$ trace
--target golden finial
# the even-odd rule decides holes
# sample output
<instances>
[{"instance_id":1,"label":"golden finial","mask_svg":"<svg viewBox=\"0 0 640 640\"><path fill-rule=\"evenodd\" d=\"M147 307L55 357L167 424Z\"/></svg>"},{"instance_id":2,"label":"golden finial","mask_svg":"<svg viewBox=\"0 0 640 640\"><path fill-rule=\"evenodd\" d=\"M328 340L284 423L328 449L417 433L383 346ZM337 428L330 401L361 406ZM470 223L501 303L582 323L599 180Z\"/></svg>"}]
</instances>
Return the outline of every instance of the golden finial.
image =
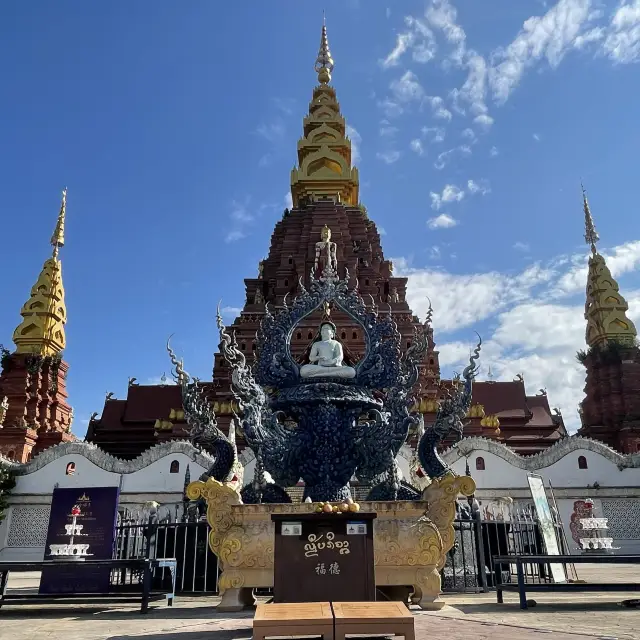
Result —
<instances>
[{"instance_id":1,"label":"golden finial","mask_svg":"<svg viewBox=\"0 0 640 640\"><path fill-rule=\"evenodd\" d=\"M60 247L64 246L64 231L65 227L66 205L67 188L65 187L62 192L62 200L57 222L50 242L53 247L53 257L57 258Z\"/></svg>"},{"instance_id":2,"label":"golden finial","mask_svg":"<svg viewBox=\"0 0 640 640\"><path fill-rule=\"evenodd\" d=\"M597 253L596 244L599 240L599 236L596 230L592 215L591 214L587 198L585 188L581 182L583 197L583 206L585 217L585 242L590 245L593 254Z\"/></svg>"},{"instance_id":3,"label":"golden finial","mask_svg":"<svg viewBox=\"0 0 640 640\"><path fill-rule=\"evenodd\" d=\"M331 73L334 67L334 62L331 56L328 42L325 16L323 10L323 24L321 32L321 39L319 51L314 68L318 75L318 81L322 84L328 84L331 79Z\"/></svg>"}]
</instances>

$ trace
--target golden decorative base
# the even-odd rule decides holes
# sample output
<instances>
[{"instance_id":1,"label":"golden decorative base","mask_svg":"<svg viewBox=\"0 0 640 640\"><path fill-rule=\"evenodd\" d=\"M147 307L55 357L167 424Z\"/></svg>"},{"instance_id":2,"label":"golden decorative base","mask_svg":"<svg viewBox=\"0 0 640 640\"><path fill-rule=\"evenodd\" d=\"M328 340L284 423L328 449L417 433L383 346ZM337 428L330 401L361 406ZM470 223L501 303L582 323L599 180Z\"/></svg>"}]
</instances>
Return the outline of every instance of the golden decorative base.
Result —
<instances>
[{"instance_id":1,"label":"golden decorative base","mask_svg":"<svg viewBox=\"0 0 640 640\"><path fill-rule=\"evenodd\" d=\"M424 490L423 501L379 502L360 502L361 511L377 513L374 525L374 554L376 587L412 586L411 601L424 609L440 609L445 603L439 599L441 589L440 572L445 563L445 556L454 544L455 501L459 494L470 495L476 490L472 477L449 474L433 482ZM209 478L206 482L196 481L187 486L187 496L192 500L203 498L207 503L207 518L211 528L208 544L218 558L221 570L219 585L222 601L218 607L219 611L238 611L255 602L251 591L257 587L270 588L274 583L274 526L270 514L302 514L315 512L315 505L308 503L243 505L235 488Z\"/></svg>"}]
</instances>

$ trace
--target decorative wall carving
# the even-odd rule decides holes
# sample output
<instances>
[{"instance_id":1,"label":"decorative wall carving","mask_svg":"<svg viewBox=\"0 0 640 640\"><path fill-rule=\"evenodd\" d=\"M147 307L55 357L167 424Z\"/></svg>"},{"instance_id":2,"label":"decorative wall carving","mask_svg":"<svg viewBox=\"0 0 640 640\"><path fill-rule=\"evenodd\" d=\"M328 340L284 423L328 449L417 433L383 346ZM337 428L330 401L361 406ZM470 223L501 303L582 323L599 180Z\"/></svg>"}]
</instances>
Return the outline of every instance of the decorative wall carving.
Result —
<instances>
[{"instance_id":1,"label":"decorative wall carving","mask_svg":"<svg viewBox=\"0 0 640 640\"><path fill-rule=\"evenodd\" d=\"M442 457L448 464L452 464L461 459L477 451L484 451L496 455L517 468L533 472L549 466L557 462L567 455L582 450L598 454L617 465L620 470L627 468L640 468L640 453L623 455L606 445L598 441L578 436L573 436L562 440L540 453L525 457L517 454L504 445L489 439L477 437L464 438L453 447L447 450Z\"/></svg>"},{"instance_id":2,"label":"decorative wall carving","mask_svg":"<svg viewBox=\"0 0 640 640\"><path fill-rule=\"evenodd\" d=\"M50 506L15 506L11 508L9 530L7 540L7 547L44 547L46 543L47 532L50 513Z\"/></svg>"},{"instance_id":3,"label":"decorative wall carving","mask_svg":"<svg viewBox=\"0 0 640 640\"><path fill-rule=\"evenodd\" d=\"M204 468L209 468L215 460L210 456L200 451L188 442L175 440L156 445L148 449L135 459L131 460L121 460L106 453L95 445L84 442L69 442L50 447L25 464L12 464L11 466L18 475L25 475L36 472L55 460L66 455L80 455L105 471L122 474L134 473L167 456L182 453Z\"/></svg>"},{"instance_id":4,"label":"decorative wall carving","mask_svg":"<svg viewBox=\"0 0 640 640\"><path fill-rule=\"evenodd\" d=\"M604 499L601 501L603 516L608 519L608 535L614 539L614 543L618 540L636 540L640 539L640 500L620 498L621 499Z\"/></svg>"}]
</instances>

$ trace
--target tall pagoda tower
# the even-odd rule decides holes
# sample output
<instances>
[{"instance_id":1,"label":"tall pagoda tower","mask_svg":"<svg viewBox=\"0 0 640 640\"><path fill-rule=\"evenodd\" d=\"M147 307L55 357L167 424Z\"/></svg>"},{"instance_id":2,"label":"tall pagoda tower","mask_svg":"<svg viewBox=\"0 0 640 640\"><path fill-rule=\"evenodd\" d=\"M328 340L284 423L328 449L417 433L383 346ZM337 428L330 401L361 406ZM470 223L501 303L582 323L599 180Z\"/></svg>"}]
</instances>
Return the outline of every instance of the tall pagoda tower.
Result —
<instances>
[{"instance_id":1,"label":"tall pagoda tower","mask_svg":"<svg viewBox=\"0 0 640 640\"><path fill-rule=\"evenodd\" d=\"M273 233L268 256L260 263L257 277L245 279L246 302L240 315L229 328L235 332L240 348L250 356L256 349L256 331L268 305L271 310L280 308L298 294L301 286L307 286L312 272L317 273L322 267L324 241L334 243L339 275L344 278L348 270L352 286L357 285L366 303L391 310L406 347L411 343L418 320L406 302L407 278L394 276L393 263L385 258L376 224L368 217L366 208L359 200L359 176L357 168L352 165L352 147L334 87L330 84L334 63L329 47L326 25L322 25L319 54L315 63L318 82L313 91L307 114L303 120L302 135L297 145L297 165L291 171L291 190L292 208L285 210ZM364 339L361 328L338 310L330 312L348 363L356 363L364 354ZM324 312L318 311L303 320L292 339L292 352L302 362L316 334ZM438 358L431 332L429 348L421 381L423 395L430 394L435 401L440 374ZM213 374L219 398L228 387L229 373L221 355L216 353Z\"/></svg>"},{"instance_id":2,"label":"tall pagoda tower","mask_svg":"<svg viewBox=\"0 0 640 640\"><path fill-rule=\"evenodd\" d=\"M66 310L59 252L64 243L64 234L66 210L66 189L62 194L62 201L55 229L51 239L53 250L51 257L46 260L29 298L20 311L23 320L14 331L13 338L16 348L13 353L3 347L1 356L0 397L2 404L0 411L0 453L16 461L25 462L35 453L55 444L76 439L71 435L72 409L67 403L66 380L68 365L61 357L66 344L65 330Z\"/></svg>"},{"instance_id":3,"label":"tall pagoda tower","mask_svg":"<svg viewBox=\"0 0 640 640\"><path fill-rule=\"evenodd\" d=\"M636 327L627 315L628 305L602 256L597 251L598 236L586 195L583 189L583 205L585 217L585 239L591 250L588 267L585 309L587 351L578 354L586 369L585 399L581 403L580 411L582 426L578 433L601 441L624 453L634 453L640 450L640 350L638 346Z\"/></svg>"},{"instance_id":4,"label":"tall pagoda tower","mask_svg":"<svg viewBox=\"0 0 640 640\"><path fill-rule=\"evenodd\" d=\"M250 363L256 348L256 334L267 305L272 312L281 308L309 285L310 274L319 275L328 260L335 261L341 279L349 273L351 286L357 286L366 304L392 314L402 338L402 347L406 349L411 343L419 321L406 302L407 278L394 275L393 264L384 255L378 230L359 198L359 172L352 164L352 148L331 78L334 62L329 46L326 27L323 23L315 69L317 80L302 126L302 136L297 145L297 165L292 169L290 182L292 209L285 209L273 232L268 255L259 265L256 277L245 279L245 303L240 314L229 327ZM126 400L107 396L101 416L95 413L90 422L86 438L114 456L131 459L157 442L188 437L179 388L173 384L156 386L129 384ZM522 375L517 380L501 382L476 382L466 434L499 439L523 454L538 453L566 435L561 414L552 415L546 395L527 396ZM338 310L324 309L304 318L292 338L292 353L303 363L325 313L329 313L344 349L346 363L351 365L362 358L365 346L361 328ZM414 393L416 400L413 410L421 413L427 426L434 421L440 398L452 381L441 380L439 359L432 327L428 324L428 346ZM211 402L221 429L226 431L238 407L231 391L230 372L221 354L214 355L213 381L201 383ZM238 435L238 447L244 445Z\"/></svg>"}]
</instances>

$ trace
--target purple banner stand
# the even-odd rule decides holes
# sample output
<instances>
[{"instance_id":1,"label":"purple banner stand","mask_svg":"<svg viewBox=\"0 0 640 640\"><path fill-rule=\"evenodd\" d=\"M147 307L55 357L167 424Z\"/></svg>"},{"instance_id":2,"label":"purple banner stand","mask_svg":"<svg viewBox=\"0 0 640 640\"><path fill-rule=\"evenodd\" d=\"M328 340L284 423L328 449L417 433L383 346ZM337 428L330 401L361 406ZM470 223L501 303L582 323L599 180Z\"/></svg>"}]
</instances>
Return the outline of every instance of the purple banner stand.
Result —
<instances>
[{"instance_id":1,"label":"purple banner stand","mask_svg":"<svg viewBox=\"0 0 640 640\"><path fill-rule=\"evenodd\" d=\"M60 555L52 555L58 545L69 545L71 538L67 530L68 525L76 524L81 526L73 537L73 545L89 545L82 550L87 559L111 559L113 555L119 493L119 487L96 487L82 489L56 488L53 493L44 560L65 557ZM70 593L107 593L110 589L110 569L101 567L82 567L82 560L70 558L68 567L47 567L42 571L39 594Z\"/></svg>"}]
</instances>

